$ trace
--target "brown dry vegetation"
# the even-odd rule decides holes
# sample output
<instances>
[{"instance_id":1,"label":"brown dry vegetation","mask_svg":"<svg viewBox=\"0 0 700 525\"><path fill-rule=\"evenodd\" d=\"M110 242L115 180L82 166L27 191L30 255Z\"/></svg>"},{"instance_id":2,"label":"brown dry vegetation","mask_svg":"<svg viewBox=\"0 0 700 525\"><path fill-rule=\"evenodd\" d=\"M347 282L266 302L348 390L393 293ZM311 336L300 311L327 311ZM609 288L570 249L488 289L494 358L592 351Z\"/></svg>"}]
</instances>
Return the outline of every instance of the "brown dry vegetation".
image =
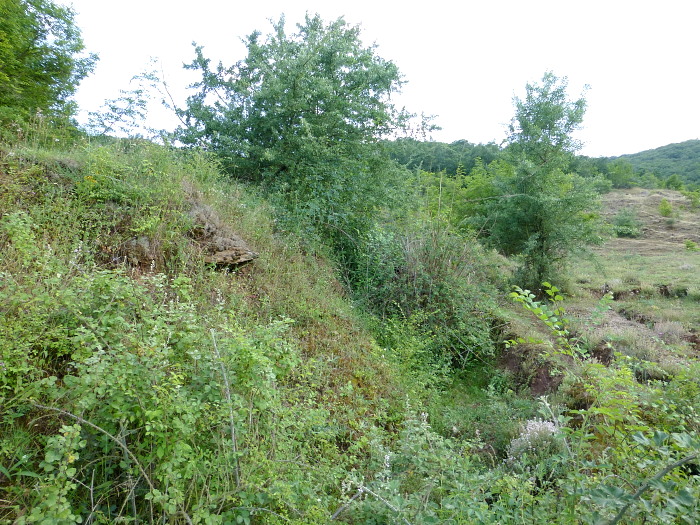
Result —
<instances>
[{"instance_id":1,"label":"brown dry vegetation","mask_svg":"<svg viewBox=\"0 0 700 525\"><path fill-rule=\"evenodd\" d=\"M689 200L678 191L635 188L611 192L603 197L603 216L608 223L623 209L633 209L642 225L640 238L610 238L595 250L595 258L575 261L570 275L575 282L570 284L572 295L567 301L567 307L571 315L578 320L578 330L586 334L592 347L599 349L607 343L611 350L641 361L655 362L670 373L682 365L683 360L697 358L700 354L696 336L700 327L700 280L697 275L700 264L700 251L689 250L685 241L700 242L700 212L691 209ZM610 311L597 324L589 322L588 315L604 292L612 292L614 300ZM659 211L659 205L664 198L671 204L673 211L671 217L663 217Z\"/></svg>"},{"instance_id":2,"label":"brown dry vegetation","mask_svg":"<svg viewBox=\"0 0 700 525\"><path fill-rule=\"evenodd\" d=\"M618 254L657 255L666 255L677 252L683 253L685 249L684 241L689 240L700 244L700 216L697 211L690 210L690 200L677 191L664 189L652 189L634 188L632 189L613 191L603 196L604 217L609 221L623 209L631 208L635 211L639 220L644 224L642 237L636 239L614 238L606 243L600 253L605 254L614 253ZM672 205L674 213L671 217L663 217L659 211L659 205L664 198Z\"/></svg>"}]
</instances>

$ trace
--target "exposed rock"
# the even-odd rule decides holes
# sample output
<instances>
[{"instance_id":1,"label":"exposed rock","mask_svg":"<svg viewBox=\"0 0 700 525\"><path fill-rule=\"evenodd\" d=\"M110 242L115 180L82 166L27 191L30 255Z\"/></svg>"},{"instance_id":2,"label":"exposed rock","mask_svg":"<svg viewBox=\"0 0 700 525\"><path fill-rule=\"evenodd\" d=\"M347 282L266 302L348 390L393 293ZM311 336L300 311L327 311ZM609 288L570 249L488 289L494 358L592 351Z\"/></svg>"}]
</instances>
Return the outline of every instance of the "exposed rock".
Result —
<instances>
[{"instance_id":1,"label":"exposed rock","mask_svg":"<svg viewBox=\"0 0 700 525\"><path fill-rule=\"evenodd\" d=\"M240 236L232 232L220 219L216 213L211 207L200 204L194 201L189 212L193 225L188 234L201 251L204 261L208 264L213 264L219 267L236 267L250 262L258 257L258 253L254 252ZM158 238L152 238L143 235L129 239L119 249L119 260L124 260L132 266L144 269L163 263L165 256L162 251Z\"/></svg>"},{"instance_id":2,"label":"exposed rock","mask_svg":"<svg viewBox=\"0 0 700 525\"><path fill-rule=\"evenodd\" d=\"M204 262L218 266L235 267L248 263L258 257L258 253L254 252L241 237L231 231L220 219L216 213L211 207L195 202L189 213L193 221L194 226L190 233L194 240L199 243L204 254Z\"/></svg>"},{"instance_id":3,"label":"exposed rock","mask_svg":"<svg viewBox=\"0 0 700 525\"><path fill-rule=\"evenodd\" d=\"M204 259L206 263L214 264L222 266L236 266L244 264L253 260L258 257L258 254L249 250L244 251L234 250L225 250L214 253L213 255L207 256Z\"/></svg>"},{"instance_id":4,"label":"exposed rock","mask_svg":"<svg viewBox=\"0 0 700 525\"><path fill-rule=\"evenodd\" d=\"M133 266L147 266L153 263L156 258L156 250L149 238L145 236L141 236L128 240L124 245L123 252L127 262Z\"/></svg>"}]
</instances>

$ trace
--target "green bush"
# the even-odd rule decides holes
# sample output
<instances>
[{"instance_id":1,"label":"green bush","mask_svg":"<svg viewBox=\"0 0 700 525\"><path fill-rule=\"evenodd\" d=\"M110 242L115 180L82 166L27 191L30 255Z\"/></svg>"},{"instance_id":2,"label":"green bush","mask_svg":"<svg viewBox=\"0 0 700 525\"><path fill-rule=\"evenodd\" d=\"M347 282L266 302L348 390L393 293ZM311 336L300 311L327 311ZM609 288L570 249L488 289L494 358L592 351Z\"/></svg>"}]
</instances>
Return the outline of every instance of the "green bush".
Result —
<instances>
[{"instance_id":1,"label":"green bush","mask_svg":"<svg viewBox=\"0 0 700 525\"><path fill-rule=\"evenodd\" d=\"M613 231L617 237L639 238L642 234L642 224L638 218L635 210L631 208L624 208L616 214L612 221Z\"/></svg>"},{"instance_id":2,"label":"green bush","mask_svg":"<svg viewBox=\"0 0 700 525\"><path fill-rule=\"evenodd\" d=\"M666 217L672 217L674 210L672 204L665 198L661 200L661 201L658 207L659 212L661 216Z\"/></svg>"},{"instance_id":3,"label":"green bush","mask_svg":"<svg viewBox=\"0 0 700 525\"><path fill-rule=\"evenodd\" d=\"M472 359L479 359L493 354L495 348L492 336L492 318L495 275L489 275L486 262L490 256L473 240L469 240L435 221L417 225L402 232L374 228L363 240L358 249L358 265L350 275L356 298L382 319L393 318L407 320L415 326L420 327L434 352L450 355L456 365L463 366Z\"/></svg>"}]
</instances>

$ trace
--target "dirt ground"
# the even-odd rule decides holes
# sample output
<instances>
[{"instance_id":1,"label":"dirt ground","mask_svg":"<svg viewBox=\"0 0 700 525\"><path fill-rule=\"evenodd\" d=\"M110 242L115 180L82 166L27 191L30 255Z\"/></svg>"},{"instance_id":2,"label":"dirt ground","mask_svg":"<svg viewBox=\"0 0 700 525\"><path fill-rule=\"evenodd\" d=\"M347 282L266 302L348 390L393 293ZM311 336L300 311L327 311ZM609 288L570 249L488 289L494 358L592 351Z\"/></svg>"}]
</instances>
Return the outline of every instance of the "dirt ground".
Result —
<instances>
[{"instance_id":1,"label":"dirt ground","mask_svg":"<svg viewBox=\"0 0 700 525\"><path fill-rule=\"evenodd\" d=\"M632 188L628 190L617 190L603 196L603 215L609 223L622 209L631 209L635 211L638 219L643 223L642 236L636 239L624 238L613 238L605 244L603 250L613 250L620 253L632 253L640 255L653 255L664 254L677 250L686 250L685 241L690 240L700 245L700 213L690 209L690 200L676 190ZM659 204L666 198L674 210L671 217L663 217L659 211Z\"/></svg>"}]
</instances>

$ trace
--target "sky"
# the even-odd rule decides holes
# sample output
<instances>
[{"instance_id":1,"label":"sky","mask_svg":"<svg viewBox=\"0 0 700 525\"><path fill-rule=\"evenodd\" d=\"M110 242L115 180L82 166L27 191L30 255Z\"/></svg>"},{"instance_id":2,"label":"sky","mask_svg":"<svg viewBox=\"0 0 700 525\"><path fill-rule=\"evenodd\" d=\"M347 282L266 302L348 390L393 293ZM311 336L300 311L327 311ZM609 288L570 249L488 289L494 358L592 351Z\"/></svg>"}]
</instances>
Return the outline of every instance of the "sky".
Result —
<instances>
[{"instance_id":1,"label":"sky","mask_svg":"<svg viewBox=\"0 0 700 525\"><path fill-rule=\"evenodd\" d=\"M431 137L444 142L465 139L473 143L502 142L514 111L513 96L524 96L526 83L538 82L546 71L568 78L570 99L576 99L583 93L589 106L577 138L585 144L580 153L590 156L618 156L700 137L699 0L437 0L418 2L375 0L245 0L56 0L73 8L87 48L101 57L93 74L83 81L76 97L83 113L96 110L105 100L119 96L119 89L129 89L130 78L146 69L153 56L177 101L184 100L187 85L195 79L181 68L194 57L192 41L204 47L204 55L228 66L245 57L245 48L240 39L257 29L264 34L271 30L270 20L285 15L289 32L308 14L318 13L326 22L343 16L347 22L361 25L364 44L377 44L376 54L397 64L407 83L394 101L411 112L436 116L435 123L443 128ZM157 111L151 126L170 129L177 124L173 117Z\"/></svg>"}]
</instances>

